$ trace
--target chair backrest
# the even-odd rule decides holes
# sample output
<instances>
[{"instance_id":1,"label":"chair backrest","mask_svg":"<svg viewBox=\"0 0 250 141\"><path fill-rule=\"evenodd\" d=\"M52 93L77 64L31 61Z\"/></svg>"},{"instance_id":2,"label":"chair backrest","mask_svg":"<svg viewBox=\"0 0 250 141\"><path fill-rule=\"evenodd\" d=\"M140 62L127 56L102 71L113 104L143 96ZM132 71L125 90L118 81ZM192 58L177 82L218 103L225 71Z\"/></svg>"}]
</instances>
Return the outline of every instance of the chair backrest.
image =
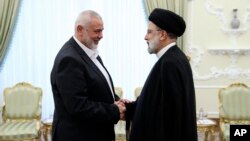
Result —
<instances>
[{"instance_id":1,"label":"chair backrest","mask_svg":"<svg viewBox=\"0 0 250 141\"><path fill-rule=\"evenodd\" d=\"M123 91L121 87L115 87L115 93L121 98L123 98Z\"/></svg>"},{"instance_id":2,"label":"chair backrest","mask_svg":"<svg viewBox=\"0 0 250 141\"><path fill-rule=\"evenodd\" d=\"M32 120L36 119L37 120L41 120L41 115L42 89L37 87L35 87L30 84L25 82L20 82L22 83L18 83L13 87L6 88L5 87L4 92L3 118L4 121L8 121L27 120Z\"/></svg>"},{"instance_id":3,"label":"chair backrest","mask_svg":"<svg viewBox=\"0 0 250 141\"><path fill-rule=\"evenodd\" d=\"M190 60L191 62L191 57L187 55L186 56L189 62Z\"/></svg>"},{"instance_id":4,"label":"chair backrest","mask_svg":"<svg viewBox=\"0 0 250 141\"><path fill-rule=\"evenodd\" d=\"M134 93L134 98L137 99L137 98L140 94L142 90L142 87L136 87Z\"/></svg>"},{"instance_id":5,"label":"chair backrest","mask_svg":"<svg viewBox=\"0 0 250 141\"><path fill-rule=\"evenodd\" d=\"M219 107L220 127L220 140L227 141L229 141L230 133L230 125L233 124L250 124L250 88L245 85L246 84L240 83L234 83L229 86L230 87L223 88L219 90Z\"/></svg>"},{"instance_id":6,"label":"chair backrest","mask_svg":"<svg viewBox=\"0 0 250 141\"><path fill-rule=\"evenodd\" d=\"M222 118L226 120L250 120L250 88L244 84L242 83L233 83L235 84L231 84L229 87L220 89L219 94L219 108L220 118Z\"/></svg>"}]
</instances>

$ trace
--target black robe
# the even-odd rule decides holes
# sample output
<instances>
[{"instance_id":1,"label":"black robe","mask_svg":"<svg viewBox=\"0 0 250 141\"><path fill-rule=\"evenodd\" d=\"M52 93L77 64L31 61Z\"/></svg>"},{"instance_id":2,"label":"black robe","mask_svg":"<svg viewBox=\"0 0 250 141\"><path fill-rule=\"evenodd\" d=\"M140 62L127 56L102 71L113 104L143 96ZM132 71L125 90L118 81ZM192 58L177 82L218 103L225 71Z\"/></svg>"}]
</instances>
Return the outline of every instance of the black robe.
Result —
<instances>
[{"instance_id":1,"label":"black robe","mask_svg":"<svg viewBox=\"0 0 250 141\"><path fill-rule=\"evenodd\" d=\"M141 93L137 100L133 103L127 105L127 111L126 116L127 120L132 119L132 125L131 132L129 137L129 141L197 141L196 114L196 108L194 84L193 80L192 71L188 60L186 56L177 46L173 46L167 51L164 54L157 62L152 69L144 85Z\"/></svg>"}]
</instances>

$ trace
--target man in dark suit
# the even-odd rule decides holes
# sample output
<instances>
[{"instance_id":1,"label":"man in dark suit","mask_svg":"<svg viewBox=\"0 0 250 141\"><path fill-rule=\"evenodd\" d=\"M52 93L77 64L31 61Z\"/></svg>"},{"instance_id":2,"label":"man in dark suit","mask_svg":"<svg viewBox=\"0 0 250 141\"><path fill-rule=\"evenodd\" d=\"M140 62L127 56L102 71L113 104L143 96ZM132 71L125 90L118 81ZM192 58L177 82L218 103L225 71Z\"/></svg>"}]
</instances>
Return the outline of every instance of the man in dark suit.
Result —
<instances>
[{"instance_id":1,"label":"man in dark suit","mask_svg":"<svg viewBox=\"0 0 250 141\"><path fill-rule=\"evenodd\" d=\"M110 76L98 55L97 46L103 35L103 22L98 13L90 10L81 12L76 20L75 25L75 35L67 41L60 50L55 59L54 65L51 74L51 82L55 106L52 130L52 141L114 141L115 139L114 126L119 120L124 118L125 108L123 102L117 101L119 98L114 92L114 87Z\"/></svg>"},{"instance_id":2,"label":"man in dark suit","mask_svg":"<svg viewBox=\"0 0 250 141\"><path fill-rule=\"evenodd\" d=\"M148 44L148 52L156 54L159 59L152 69L143 87L140 95L134 103L127 103L126 120L132 119L132 127L129 139L129 141L197 141L195 94L192 72L189 62L185 54L177 47L176 43L177 37L181 36L184 33L186 26L185 22L182 17L168 10L156 8L152 12L149 17L148 30L145 39Z\"/></svg>"}]
</instances>

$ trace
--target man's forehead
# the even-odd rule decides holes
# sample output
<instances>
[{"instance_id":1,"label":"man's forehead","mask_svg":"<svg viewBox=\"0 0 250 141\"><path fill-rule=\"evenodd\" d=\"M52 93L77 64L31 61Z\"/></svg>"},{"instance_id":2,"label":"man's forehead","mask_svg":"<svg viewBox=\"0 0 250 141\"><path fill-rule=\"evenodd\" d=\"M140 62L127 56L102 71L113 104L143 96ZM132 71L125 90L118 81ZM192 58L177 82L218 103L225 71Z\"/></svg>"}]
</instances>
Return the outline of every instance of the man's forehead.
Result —
<instances>
[{"instance_id":1,"label":"man's forehead","mask_svg":"<svg viewBox=\"0 0 250 141\"><path fill-rule=\"evenodd\" d=\"M148 29L156 29L157 27L153 22L149 21L148 25Z\"/></svg>"}]
</instances>

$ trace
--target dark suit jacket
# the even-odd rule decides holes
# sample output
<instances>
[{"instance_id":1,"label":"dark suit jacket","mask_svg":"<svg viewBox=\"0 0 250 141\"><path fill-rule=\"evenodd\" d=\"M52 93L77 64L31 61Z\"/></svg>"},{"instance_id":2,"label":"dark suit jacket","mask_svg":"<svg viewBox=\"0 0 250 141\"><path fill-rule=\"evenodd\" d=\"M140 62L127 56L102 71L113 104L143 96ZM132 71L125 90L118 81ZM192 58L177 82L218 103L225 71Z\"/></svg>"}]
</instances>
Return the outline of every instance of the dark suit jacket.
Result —
<instances>
[{"instance_id":1,"label":"dark suit jacket","mask_svg":"<svg viewBox=\"0 0 250 141\"><path fill-rule=\"evenodd\" d=\"M111 91L105 78L99 69L76 42L72 37L70 40L66 42L57 55L54 64L51 74L51 82L54 100L55 108L52 131L52 140L55 141L110 141L115 139L114 126L119 120L119 110L117 106L113 104L114 102ZM114 98L118 99L117 94Z\"/></svg>"},{"instance_id":2,"label":"dark suit jacket","mask_svg":"<svg viewBox=\"0 0 250 141\"><path fill-rule=\"evenodd\" d=\"M131 119L133 118L131 134L130 133L129 141L197 141L196 114L194 83L193 82L192 71L188 60L184 53L176 46L173 46L159 59L152 69L144 85L141 93L139 97L135 103L129 104L127 106L127 113L126 118Z\"/></svg>"}]
</instances>

